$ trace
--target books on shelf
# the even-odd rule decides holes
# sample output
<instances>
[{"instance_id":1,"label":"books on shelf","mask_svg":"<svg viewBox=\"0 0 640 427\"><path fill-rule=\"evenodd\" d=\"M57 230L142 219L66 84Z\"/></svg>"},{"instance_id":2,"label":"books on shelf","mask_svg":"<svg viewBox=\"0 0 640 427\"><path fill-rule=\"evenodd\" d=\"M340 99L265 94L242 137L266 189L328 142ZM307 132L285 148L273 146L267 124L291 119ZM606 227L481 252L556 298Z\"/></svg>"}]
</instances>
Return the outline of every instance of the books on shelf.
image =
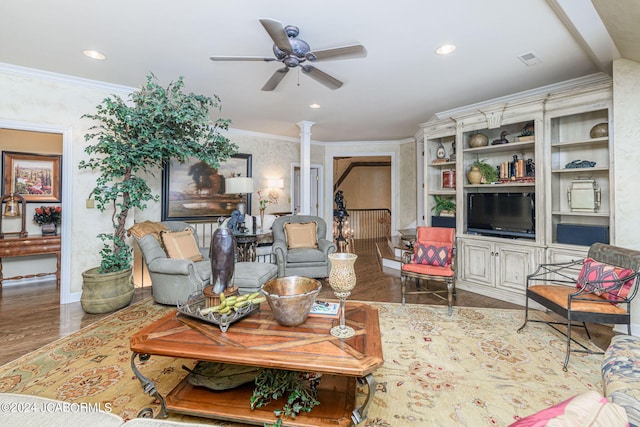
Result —
<instances>
[{"instance_id":1,"label":"books on shelf","mask_svg":"<svg viewBox=\"0 0 640 427\"><path fill-rule=\"evenodd\" d=\"M339 302L332 302L316 301L313 305L309 314L311 316L327 316L331 317L338 316L340 308Z\"/></svg>"}]
</instances>

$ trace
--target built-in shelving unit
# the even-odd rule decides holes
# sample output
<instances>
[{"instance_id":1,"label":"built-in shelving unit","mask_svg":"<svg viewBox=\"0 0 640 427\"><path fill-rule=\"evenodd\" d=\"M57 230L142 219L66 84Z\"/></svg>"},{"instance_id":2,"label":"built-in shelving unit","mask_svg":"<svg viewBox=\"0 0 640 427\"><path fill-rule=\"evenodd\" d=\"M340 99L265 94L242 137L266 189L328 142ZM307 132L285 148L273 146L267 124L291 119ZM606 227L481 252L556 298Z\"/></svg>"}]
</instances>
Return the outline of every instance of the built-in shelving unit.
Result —
<instances>
[{"instance_id":1,"label":"built-in shelving unit","mask_svg":"<svg viewBox=\"0 0 640 427\"><path fill-rule=\"evenodd\" d=\"M588 245L568 244L558 239L558 225L569 224L607 228L610 243L614 244L613 221L613 190L612 135L591 137L590 132L596 124L612 123L612 86L610 77L602 75L586 83L582 81L560 88L525 93L521 98L515 96L440 113L441 119L422 124L424 143L424 192L425 216L430 215L434 196L454 197L457 205L456 230L458 253L457 287L521 304L525 301L526 278L541 262L559 262L582 258L586 255ZM533 198L535 206L535 237L529 232L526 236L485 233L477 228L467 229L467 202L471 193L522 193L523 197ZM577 179L594 183L601 202L594 209L572 208L568 194ZM466 174L477 159L503 171L503 178L493 183L470 184ZM449 156L455 143L457 156L454 161L437 161L437 150L441 144L446 147ZM450 170L456 170L456 187L443 187L442 173ZM479 132L487 136L487 146L470 146L470 138ZM566 167L575 160L595 162L593 167ZM518 164L515 177L505 176L505 171L513 171L509 164L514 162L514 155ZM521 159L526 165L523 175Z\"/></svg>"},{"instance_id":2,"label":"built-in shelving unit","mask_svg":"<svg viewBox=\"0 0 640 427\"><path fill-rule=\"evenodd\" d=\"M423 184L424 190L424 198L425 214L424 223L431 226L431 220L432 210L435 204L434 196L439 196L455 201L457 192L457 159L456 132L455 123L451 121L442 121L429 127L429 132L425 133L424 144L424 163L425 179ZM442 146L445 150L445 155L444 159L439 159L437 155L438 149Z\"/></svg>"}]
</instances>

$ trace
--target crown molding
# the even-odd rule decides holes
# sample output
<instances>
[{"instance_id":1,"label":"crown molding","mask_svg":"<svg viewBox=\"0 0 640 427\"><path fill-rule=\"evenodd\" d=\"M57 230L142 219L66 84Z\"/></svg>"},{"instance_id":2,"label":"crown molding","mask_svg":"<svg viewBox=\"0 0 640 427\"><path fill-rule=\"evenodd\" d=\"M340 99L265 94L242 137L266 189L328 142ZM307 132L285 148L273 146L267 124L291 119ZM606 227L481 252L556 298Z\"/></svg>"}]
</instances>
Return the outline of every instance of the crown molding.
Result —
<instances>
[{"instance_id":1,"label":"crown molding","mask_svg":"<svg viewBox=\"0 0 640 427\"><path fill-rule=\"evenodd\" d=\"M436 117L441 120L459 116L464 114L481 110L501 104L507 104L511 102L522 101L522 99L546 96L550 94L579 87L606 82L611 82L611 77L603 72L593 74L528 90L504 96L457 108L441 112L436 113Z\"/></svg>"},{"instance_id":2,"label":"crown molding","mask_svg":"<svg viewBox=\"0 0 640 427\"><path fill-rule=\"evenodd\" d=\"M0 72L25 77L33 78L50 81L54 81L86 88L99 89L125 95L137 90L136 88L113 84L57 73L20 66L0 62Z\"/></svg>"}]
</instances>

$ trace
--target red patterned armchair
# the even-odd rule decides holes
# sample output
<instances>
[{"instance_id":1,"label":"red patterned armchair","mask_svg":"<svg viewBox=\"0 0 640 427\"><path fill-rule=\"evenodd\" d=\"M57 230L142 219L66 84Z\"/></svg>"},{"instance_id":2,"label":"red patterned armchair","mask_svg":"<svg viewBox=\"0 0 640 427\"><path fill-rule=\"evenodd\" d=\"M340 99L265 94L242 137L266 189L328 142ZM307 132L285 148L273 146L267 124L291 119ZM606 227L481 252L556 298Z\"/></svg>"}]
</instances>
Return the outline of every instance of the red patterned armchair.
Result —
<instances>
[{"instance_id":1,"label":"red patterned armchair","mask_svg":"<svg viewBox=\"0 0 640 427\"><path fill-rule=\"evenodd\" d=\"M448 309L448 314L452 315L452 303L456 296L455 283L456 278L455 269L455 229L440 227L417 227L416 238L413 251L404 251L402 260L401 275L402 304L405 305L406 294L433 294L442 299L446 299L441 293L447 293ZM427 281L444 282L447 289L428 289L427 285L421 285L420 280ZM416 279L416 291L406 291L406 283L408 278Z\"/></svg>"}]
</instances>

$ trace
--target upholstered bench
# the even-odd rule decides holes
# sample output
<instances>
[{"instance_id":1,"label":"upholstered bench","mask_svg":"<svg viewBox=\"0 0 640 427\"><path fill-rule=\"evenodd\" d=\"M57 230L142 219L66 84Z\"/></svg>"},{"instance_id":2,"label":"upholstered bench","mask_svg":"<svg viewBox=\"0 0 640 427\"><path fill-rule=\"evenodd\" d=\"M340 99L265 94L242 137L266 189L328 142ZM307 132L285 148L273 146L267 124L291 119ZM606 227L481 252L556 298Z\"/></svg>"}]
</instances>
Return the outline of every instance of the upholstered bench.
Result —
<instances>
[{"instance_id":1,"label":"upholstered bench","mask_svg":"<svg viewBox=\"0 0 640 427\"><path fill-rule=\"evenodd\" d=\"M626 410L630 424L634 426L640 426L640 337L625 335L616 335L612 339L610 344L605 353L602 363L603 387L605 396Z\"/></svg>"},{"instance_id":2,"label":"upholstered bench","mask_svg":"<svg viewBox=\"0 0 640 427\"><path fill-rule=\"evenodd\" d=\"M278 272L276 264L257 262L237 262L235 265L234 275L232 279L232 284L239 288L240 294L250 293L260 291L262 286L268 281L276 277Z\"/></svg>"}]
</instances>

